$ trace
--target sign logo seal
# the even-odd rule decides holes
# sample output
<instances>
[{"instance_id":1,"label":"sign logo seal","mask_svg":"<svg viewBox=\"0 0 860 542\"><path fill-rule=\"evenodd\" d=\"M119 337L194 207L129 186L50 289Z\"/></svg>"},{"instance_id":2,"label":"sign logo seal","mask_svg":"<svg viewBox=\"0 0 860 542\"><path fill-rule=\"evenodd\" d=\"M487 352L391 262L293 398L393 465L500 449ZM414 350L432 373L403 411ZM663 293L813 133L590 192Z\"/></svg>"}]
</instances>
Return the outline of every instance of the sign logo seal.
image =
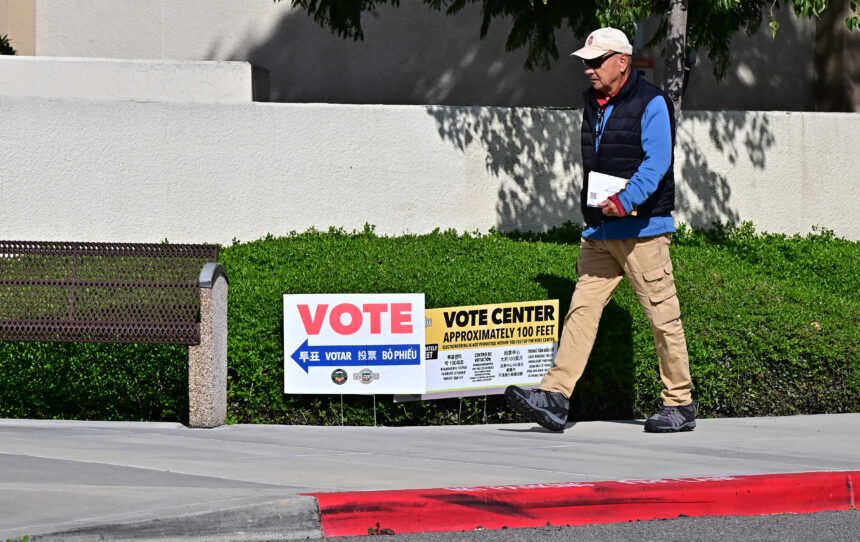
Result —
<instances>
[{"instance_id":1,"label":"sign logo seal","mask_svg":"<svg viewBox=\"0 0 860 542\"><path fill-rule=\"evenodd\" d=\"M373 372L370 368L365 368L357 373L353 373L353 379L359 381L364 384L369 384L376 380L380 380L380 374Z\"/></svg>"},{"instance_id":2,"label":"sign logo seal","mask_svg":"<svg viewBox=\"0 0 860 542\"><path fill-rule=\"evenodd\" d=\"M331 374L331 379L334 384L341 385L345 384L348 379L348 373L343 369L339 368L334 370Z\"/></svg>"}]
</instances>

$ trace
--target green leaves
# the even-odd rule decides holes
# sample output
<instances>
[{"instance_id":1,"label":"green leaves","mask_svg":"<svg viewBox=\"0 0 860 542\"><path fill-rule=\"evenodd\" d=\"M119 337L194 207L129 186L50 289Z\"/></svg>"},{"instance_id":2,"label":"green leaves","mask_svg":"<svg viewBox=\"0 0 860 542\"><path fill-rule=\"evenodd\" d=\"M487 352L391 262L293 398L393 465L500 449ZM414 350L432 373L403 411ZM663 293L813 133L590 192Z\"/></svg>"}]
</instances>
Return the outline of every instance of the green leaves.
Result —
<instances>
[{"instance_id":1,"label":"green leaves","mask_svg":"<svg viewBox=\"0 0 860 542\"><path fill-rule=\"evenodd\" d=\"M853 292L860 286L860 270L856 264L860 243L836 239L829 230L816 230L805 237L756 233L750 223L720 226L706 232L678 233L674 252L681 304L697 395L705 407L726 416L767 415L851 411L858 407L852 394L860 393L860 332L854 329L860 321L860 301Z\"/></svg>"},{"instance_id":2,"label":"green leaves","mask_svg":"<svg viewBox=\"0 0 860 542\"><path fill-rule=\"evenodd\" d=\"M792 0L795 13L800 17L806 18L815 17L820 17L821 13L828 7L828 0Z\"/></svg>"},{"instance_id":3,"label":"green leaves","mask_svg":"<svg viewBox=\"0 0 860 542\"><path fill-rule=\"evenodd\" d=\"M0 55L15 55L16 53L15 49L11 45L7 35L0 35Z\"/></svg>"},{"instance_id":4,"label":"green leaves","mask_svg":"<svg viewBox=\"0 0 860 542\"><path fill-rule=\"evenodd\" d=\"M291 0L292 7L298 7L304 10L317 23L321 26L329 28L341 38L351 38L358 41L365 39L361 22L362 13L375 10L378 5L388 5L399 6L399 0Z\"/></svg>"},{"instance_id":5,"label":"green leaves","mask_svg":"<svg viewBox=\"0 0 860 542\"><path fill-rule=\"evenodd\" d=\"M556 36L560 34L583 38L600 26L611 26L621 29L631 38L635 35L637 22L652 16L664 18L674 0L591 0L580 2L560 0L423 0L428 7L451 14L459 13L468 5L480 5L482 17L479 32L481 38L485 37L492 23L510 25L504 49L510 52L526 48L527 52L523 67L527 70L548 70L559 57ZM736 33L743 31L750 35L760 30L764 10L769 9L768 27L775 40L779 26L773 11L780 6L779 0L714 0L687 2L687 28L672 28L685 37L686 49L699 49L714 64L714 75L719 79L724 77L730 64L730 44ZM346 38L363 39L361 13L375 10L378 5L400 6L399 0L291 0L292 6L301 8L319 24ZM819 17L831 3L826 0L792 0L793 8L798 16L804 18ZM851 14L845 20L847 29L860 29L860 14L857 0L850 0ZM649 43L658 43L665 38L673 23L665 21L654 35L647 38ZM680 75L669 70L664 88L681 88Z\"/></svg>"},{"instance_id":6,"label":"green leaves","mask_svg":"<svg viewBox=\"0 0 860 542\"><path fill-rule=\"evenodd\" d=\"M775 39L778 30L780 25L775 19L774 8L775 7L771 6L769 13L770 20L768 24L770 30L772 35L772 38Z\"/></svg>"},{"instance_id":7,"label":"green leaves","mask_svg":"<svg viewBox=\"0 0 860 542\"><path fill-rule=\"evenodd\" d=\"M860 11L858 8L860 4L857 0L851 0L849 5L851 10L852 14L846 17L845 21L846 27L850 30L860 30Z\"/></svg>"},{"instance_id":8,"label":"green leaves","mask_svg":"<svg viewBox=\"0 0 860 542\"><path fill-rule=\"evenodd\" d=\"M0 381L0 417L153 421L188 421L187 348L167 345L134 345L114 344L0 342L0 371L5 376Z\"/></svg>"},{"instance_id":9,"label":"green leaves","mask_svg":"<svg viewBox=\"0 0 860 542\"><path fill-rule=\"evenodd\" d=\"M597 15L601 26L611 26L622 30L631 40L635 34L637 23L651 14L653 6L653 2L646 0L597 0L597 6L598 10Z\"/></svg>"}]
</instances>

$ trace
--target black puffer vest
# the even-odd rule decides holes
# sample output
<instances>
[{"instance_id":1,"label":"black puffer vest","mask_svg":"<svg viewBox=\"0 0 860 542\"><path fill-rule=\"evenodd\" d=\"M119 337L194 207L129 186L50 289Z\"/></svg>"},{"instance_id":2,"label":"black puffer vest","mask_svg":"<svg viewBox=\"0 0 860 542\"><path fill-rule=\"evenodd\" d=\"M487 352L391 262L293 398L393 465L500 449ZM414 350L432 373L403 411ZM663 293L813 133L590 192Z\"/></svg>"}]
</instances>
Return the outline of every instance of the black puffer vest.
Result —
<instances>
[{"instance_id":1,"label":"black puffer vest","mask_svg":"<svg viewBox=\"0 0 860 542\"><path fill-rule=\"evenodd\" d=\"M616 217L605 217L600 209L586 206L588 172L594 171L629 179L638 169L644 157L644 152L641 145L641 120L647 104L657 96L663 96L669 110L672 143L674 148L675 138L675 122L672 102L661 90L644 79L634 70L620 91L611 101L613 109L609 118L605 121L598 152L595 151L595 128L600 107L590 87L583 95L585 104L581 133L581 143L584 173L583 187L581 194L581 210L588 226L596 226L602 223L620 219ZM639 218L668 213L674 209L674 181L672 165L660 181L656 190L636 211Z\"/></svg>"}]
</instances>

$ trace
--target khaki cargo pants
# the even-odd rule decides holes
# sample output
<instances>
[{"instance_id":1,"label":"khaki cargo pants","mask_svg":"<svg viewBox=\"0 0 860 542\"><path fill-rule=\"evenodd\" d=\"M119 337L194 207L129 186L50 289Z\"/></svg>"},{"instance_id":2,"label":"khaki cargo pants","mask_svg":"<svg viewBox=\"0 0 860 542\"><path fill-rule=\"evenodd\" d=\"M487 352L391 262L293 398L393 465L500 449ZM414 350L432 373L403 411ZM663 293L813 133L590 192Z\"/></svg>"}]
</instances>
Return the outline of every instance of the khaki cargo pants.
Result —
<instances>
[{"instance_id":1,"label":"khaki cargo pants","mask_svg":"<svg viewBox=\"0 0 860 542\"><path fill-rule=\"evenodd\" d=\"M543 378L540 387L545 390L559 392L569 398L584 370L593 346L601 315L624 276L628 278L649 321L654 338L661 376L666 388L662 392L663 403L667 406L683 406L691 403L692 384L685 337L680 317L680 308L676 293L669 250L671 233L652 237L600 241L583 238L577 268L578 280L564 324L558 352L553 366Z\"/></svg>"}]
</instances>

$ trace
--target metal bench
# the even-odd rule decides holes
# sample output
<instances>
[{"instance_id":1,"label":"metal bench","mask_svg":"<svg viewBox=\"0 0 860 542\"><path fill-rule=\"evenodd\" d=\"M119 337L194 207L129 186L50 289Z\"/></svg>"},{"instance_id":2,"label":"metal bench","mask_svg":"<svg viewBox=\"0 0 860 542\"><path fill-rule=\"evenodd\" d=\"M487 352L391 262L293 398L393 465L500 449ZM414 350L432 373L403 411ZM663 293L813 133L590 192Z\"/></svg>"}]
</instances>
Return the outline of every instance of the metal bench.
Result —
<instances>
[{"instance_id":1,"label":"metal bench","mask_svg":"<svg viewBox=\"0 0 860 542\"><path fill-rule=\"evenodd\" d=\"M189 357L189 426L194 427L215 427L223 424L226 416L227 278L224 268L218 262L218 245L0 241L0 340L15 341L187 344Z\"/></svg>"}]
</instances>

